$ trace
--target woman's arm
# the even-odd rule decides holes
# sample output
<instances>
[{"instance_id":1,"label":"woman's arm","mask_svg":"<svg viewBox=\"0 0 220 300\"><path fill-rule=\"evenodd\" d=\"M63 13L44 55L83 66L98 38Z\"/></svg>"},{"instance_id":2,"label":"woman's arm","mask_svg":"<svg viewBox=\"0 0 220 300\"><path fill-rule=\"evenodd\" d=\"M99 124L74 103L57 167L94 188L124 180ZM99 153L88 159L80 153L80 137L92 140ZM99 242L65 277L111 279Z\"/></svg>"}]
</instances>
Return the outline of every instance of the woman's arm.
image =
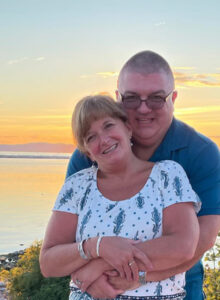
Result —
<instances>
[{"instance_id":1,"label":"woman's arm","mask_svg":"<svg viewBox=\"0 0 220 300\"><path fill-rule=\"evenodd\" d=\"M84 265L88 262L80 257L79 253L75 239L78 216L74 214L64 212L54 211L50 219L47 227L45 236L41 250L40 257L40 266L42 274L46 277L58 277L70 275L70 274Z\"/></svg>"}]
</instances>

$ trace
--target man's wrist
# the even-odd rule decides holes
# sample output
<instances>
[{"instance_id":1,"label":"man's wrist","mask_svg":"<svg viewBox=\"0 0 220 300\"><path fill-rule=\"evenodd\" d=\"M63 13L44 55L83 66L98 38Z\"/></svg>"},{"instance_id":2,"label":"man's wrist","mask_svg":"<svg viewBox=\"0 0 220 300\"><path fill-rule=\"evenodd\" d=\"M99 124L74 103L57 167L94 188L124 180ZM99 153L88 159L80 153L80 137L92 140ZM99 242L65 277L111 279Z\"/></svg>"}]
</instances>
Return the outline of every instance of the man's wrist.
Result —
<instances>
[{"instance_id":1,"label":"man's wrist","mask_svg":"<svg viewBox=\"0 0 220 300\"><path fill-rule=\"evenodd\" d=\"M143 271L139 271L139 281L138 281L141 286L146 284L146 278L147 272Z\"/></svg>"}]
</instances>

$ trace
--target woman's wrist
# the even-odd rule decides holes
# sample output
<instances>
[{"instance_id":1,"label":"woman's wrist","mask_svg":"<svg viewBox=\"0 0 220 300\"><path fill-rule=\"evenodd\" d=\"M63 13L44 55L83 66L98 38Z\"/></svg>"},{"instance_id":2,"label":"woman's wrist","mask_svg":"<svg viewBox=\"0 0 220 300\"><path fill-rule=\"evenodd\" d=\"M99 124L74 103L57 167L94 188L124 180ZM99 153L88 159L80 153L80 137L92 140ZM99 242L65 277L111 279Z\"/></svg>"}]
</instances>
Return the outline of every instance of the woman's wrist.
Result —
<instances>
[{"instance_id":1,"label":"woman's wrist","mask_svg":"<svg viewBox=\"0 0 220 300\"><path fill-rule=\"evenodd\" d=\"M95 238L91 238L87 240L86 241L84 244L84 249L86 254L91 254L89 255L93 258L97 258L96 247L98 239L98 237L93 237Z\"/></svg>"}]
</instances>

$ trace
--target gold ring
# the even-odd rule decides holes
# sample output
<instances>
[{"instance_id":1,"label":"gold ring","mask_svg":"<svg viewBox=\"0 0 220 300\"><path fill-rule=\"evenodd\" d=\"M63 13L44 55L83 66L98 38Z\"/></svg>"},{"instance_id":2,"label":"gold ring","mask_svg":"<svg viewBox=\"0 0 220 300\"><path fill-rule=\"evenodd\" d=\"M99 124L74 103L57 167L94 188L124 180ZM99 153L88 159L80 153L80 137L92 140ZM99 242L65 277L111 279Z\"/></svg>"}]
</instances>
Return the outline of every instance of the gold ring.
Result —
<instances>
[{"instance_id":1,"label":"gold ring","mask_svg":"<svg viewBox=\"0 0 220 300\"><path fill-rule=\"evenodd\" d=\"M131 267L132 264L136 262L134 260L128 263L130 264L127 264Z\"/></svg>"}]
</instances>

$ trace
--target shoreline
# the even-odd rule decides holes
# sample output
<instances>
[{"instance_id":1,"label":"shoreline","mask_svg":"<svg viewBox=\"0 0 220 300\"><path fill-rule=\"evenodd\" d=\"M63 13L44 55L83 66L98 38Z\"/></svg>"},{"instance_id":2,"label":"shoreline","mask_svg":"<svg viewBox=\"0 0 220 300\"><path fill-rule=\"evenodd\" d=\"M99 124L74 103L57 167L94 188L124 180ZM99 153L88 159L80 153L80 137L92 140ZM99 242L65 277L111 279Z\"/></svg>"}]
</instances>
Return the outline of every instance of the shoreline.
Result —
<instances>
[{"instance_id":1,"label":"shoreline","mask_svg":"<svg viewBox=\"0 0 220 300\"><path fill-rule=\"evenodd\" d=\"M0 254L0 269L2 269L2 268L9 271L10 270L15 266L19 258L19 256L24 254L25 250L26 249L12 252L5 254Z\"/></svg>"},{"instance_id":2,"label":"shoreline","mask_svg":"<svg viewBox=\"0 0 220 300\"><path fill-rule=\"evenodd\" d=\"M25 251L25 250L26 249L12 252L5 254L0 254L0 272L1 270L5 270L9 271L16 266L18 260L21 254L22 255L23 255ZM10 299L8 294L7 287L6 288L7 283L5 282L0 280L0 300L6 300Z\"/></svg>"}]
</instances>

